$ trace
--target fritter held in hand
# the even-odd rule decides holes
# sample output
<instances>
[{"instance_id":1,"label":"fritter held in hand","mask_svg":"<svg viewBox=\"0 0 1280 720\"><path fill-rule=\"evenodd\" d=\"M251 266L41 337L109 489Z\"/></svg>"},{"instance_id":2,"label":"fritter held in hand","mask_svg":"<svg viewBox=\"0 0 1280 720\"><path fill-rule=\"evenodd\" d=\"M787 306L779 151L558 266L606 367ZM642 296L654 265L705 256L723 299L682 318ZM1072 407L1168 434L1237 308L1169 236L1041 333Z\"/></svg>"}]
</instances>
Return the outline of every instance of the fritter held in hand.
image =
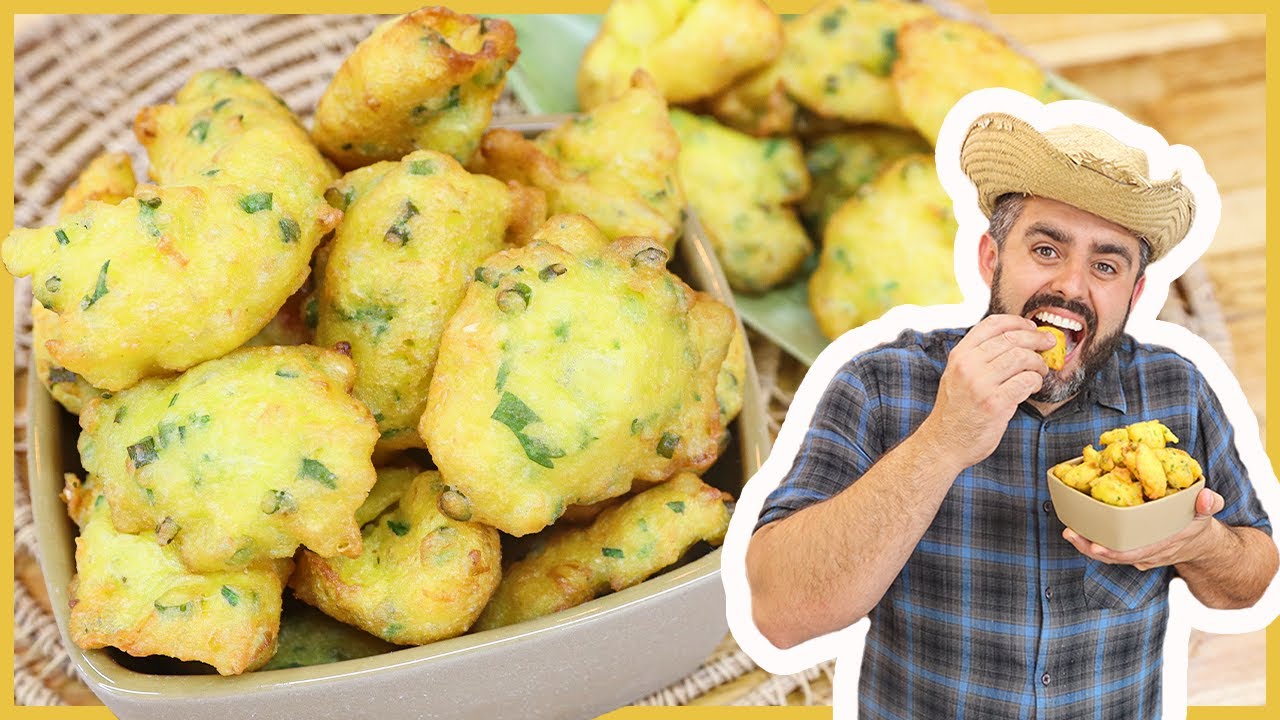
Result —
<instances>
[{"instance_id":1,"label":"fritter held in hand","mask_svg":"<svg viewBox=\"0 0 1280 720\"><path fill-rule=\"evenodd\" d=\"M551 524L572 504L589 504L628 492L634 480L660 481L683 469L705 469L715 460L723 430L716 395L717 381L735 326L732 310L705 294L692 291L665 268L665 251L650 239L630 237L598 251L576 255L556 245L539 243L493 255L478 269L462 303L446 327L420 430L451 492L445 494L448 515L479 521L519 537Z\"/></svg>"},{"instance_id":2,"label":"fritter held in hand","mask_svg":"<svg viewBox=\"0 0 1280 720\"><path fill-rule=\"evenodd\" d=\"M900 29L910 21L936 14L927 4L889 0L827 0L788 24L787 46L780 61L782 77L791 96L819 116L852 122L868 122L908 126L889 75L898 55L896 41Z\"/></svg>"},{"instance_id":3,"label":"fritter held in hand","mask_svg":"<svg viewBox=\"0 0 1280 720\"><path fill-rule=\"evenodd\" d=\"M1039 331L1047 333L1054 337L1055 344L1052 348L1039 352L1049 369L1054 371L1061 370L1064 365L1066 350L1066 342L1064 332L1058 328L1046 325L1042 325L1035 328Z\"/></svg>"},{"instance_id":4,"label":"fritter held in hand","mask_svg":"<svg viewBox=\"0 0 1280 720\"><path fill-rule=\"evenodd\" d=\"M86 470L100 478L117 528L130 534L155 529L161 542L171 543L189 569L215 571L246 566L264 559L290 557L300 543L323 555L359 555L361 544L354 515L376 480L370 456L377 437L376 426L367 409L349 394L355 373L351 360L339 353L310 346L244 349L198 366L173 380L149 379L132 388L88 404L81 416L80 454Z\"/></svg>"},{"instance_id":5,"label":"fritter held in hand","mask_svg":"<svg viewBox=\"0 0 1280 720\"><path fill-rule=\"evenodd\" d=\"M361 189L352 195L342 222L328 248L323 277L319 280L317 344L326 347L347 341L358 371L354 394L369 407L380 427L379 451L424 446L415 429L425 407L428 388L445 322L461 301L468 281L482 260L502 248L509 226L520 223L518 193L540 191L509 187L491 177L469 174L451 156L420 150L395 163L383 162L351 174L376 178L376 182L355 182L344 187Z\"/></svg>"},{"instance_id":6,"label":"fritter held in hand","mask_svg":"<svg viewBox=\"0 0 1280 720\"><path fill-rule=\"evenodd\" d=\"M931 152L929 145L915 133L893 128L868 126L821 137L807 146L805 154L805 162L812 180L812 189L800 203L800 213L809 231L816 237L821 237L831 215L861 187L872 180L884 166L906 155Z\"/></svg>"},{"instance_id":7,"label":"fritter held in hand","mask_svg":"<svg viewBox=\"0 0 1280 720\"><path fill-rule=\"evenodd\" d=\"M64 194L60 214L63 218L82 210L90 200L114 206L131 195L137 185L129 156L121 151L100 154L90 162ZM70 412L78 415L84 403L102 392L75 373L58 366L51 357L46 345L58 322L57 314L41 305L33 296L31 306L33 358L37 376L52 396ZM61 277L52 277L45 280L45 292L58 292L61 288Z\"/></svg>"},{"instance_id":8,"label":"fritter held in hand","mask_svg":"<svg viewBox=\"0 0 1280 720\"><path fill-rule=\"evenodd\" d=\"M729 85L735 77L773 60L782 48L782 20L761 0L614 0L607 9L599 34L584 52L577 79L579 106L591 110L625 92L634 71L641 68L653 75L662 94L672 103L684 103L713 95Z\"/></svg>"},{"instance_id":9,"label":"fritter held in hand","mask_svg":"<svg viewBox=\"0 0 1280 720\"><path fill-rule=\"evenodd\" d=\"M275 652L281 613L282 589L294 563L285 558L236 569L201 574L192 572L183 565L173 545L158 544L155 530L130 535L113 529L106 496L96 489L93 479L82 485L70 474L64 496L81 531L76 541L76 575L72 582L68 631L72 641L85 650L112 646L134 656L162 655L207 663L223 675L239 674L263 666Z\"/></svg>"},{"instance_id":10,"label":"fritter held in hand","mask_svg":"<svg viewBox=\"0 0 1280 720\"><path fill-rule=\"evenodd\" d=\"M416 150L437 150L467 163L492 117L493 106L503 90L506 73L519 56L514 28L505 21L457 14L443 7L429 7L386 21L361 42L338 70L318 103L313 135L320 149L347 171L382 160L397 160Z\"/></svg>"},{"instance_id":11,"label":"fritter held in hand","mask_svg":"<svg viewBox=\"0 0 1280 720\"><path fill-rule=\"evenodd\" d=\"M500 542L497 530L475 522L459 522L444 516L437 507L444 488L436 471L419 474L395 506L364 527L364 552L357 558L323 558L305 549L298 558L298 566L289 583L296 597L334 617L388 641L403 645L418 645L462 634L472 625L498 585L501 572Z\"/></svg>"},{"instance_id":12,"label":"fritter held in hand","mask_svg":"<svg viewBox=\"0 0 1280 720\"><path fill-rule=\"evenodd\" d=\"M935 145L945 116L954 104L969 92L988 87L1004 87L1025 93L1045 103L1064 98L1050 83L1044 72L1031 60L1015 52L1000 38L975 25L934 16L913 22L902 29L897 41L900 56L894 66L892 78L904 113L920 134Z\"/></svg>"},{"instance_id":13,"label":"fritter held in hand","mask_svg":"<svg viewBox=\"0 0 1280 720\"><path fill-rule=\"evenodd\" d=\"M579 213L588 216L611 239L634 236L656 238L670 253L680 232L685 196L676 173L680 144L669 119L667 105L646 74L637 71L632 88L614 100L604 104L531 140L512 130L498 129L487 132L470 170L545 190L549 214Z\"/></svg>"},{"instance_id":14,"label":"fritter held in hand","mask_svg":"<svg viewBox=\"0 0 1280 720\"><path fill-rule=\"evenodd\" d=\"M572 527L550 529L548 539L507 569L495 596L477 622L476 630L490 629L536 618L575 606L605 594L633 586L677 561L695 542L704 541L717 546L723 541L731 513L726 504L731 498L690 473L683 473L639 494L619 506L605 510L588 528Z\"/></svg>"},{"instance_id":15,"label":"fritter held in hand","mask_svg":"<svg viewBox=\"0 0 1280 720\"><path fill-rule=\"evenodd\" d=\"M103 390L118 391L147 376L180 371L238 347L260 330L305 279L311 252L342 215L324 202L321 194L334 175L291 113L262 85L234 71L206 71L197 74L177 95L177 104L143 109L135 123L135 131L150 153L152 177L162 185L138 185L134 196L114 205L92 202L49 229L15 229L3 243L4 262L16 276L31 275L37 301L57 314L45 344L55 362Z\"/></svg>"},{"instance_id":16,"label":"fritter held in hand","mask_svg":"<svg viewBox=\"0 0 1280 720\"><path fill-rule=\"evenodd\" d=\"M763 292L791 278L812 252L812 244L788 203L797 201L809 190L809 178L798 141L787 138L754 138L723 126L709 118L698 116L678 109L671 112L671 121L680 137L681 149L679 161L681 182L732 287L743 292Z\"/></svg>"},{"instance_id":17,"label":"fritter held in hand","mask_svg":"<svg viewBox=\"0 0 1280 720\"><path fill-rule=\"evenodd\" d=\"M912 155L897 160L837 210L828 222L819 265L809 284L809 302L822 331L830 338L875 319L897 304L933 305L961 300L953 269L953 242L957 227L949 198L939 182L932 156Z\"/></svg>"}]
</instances>

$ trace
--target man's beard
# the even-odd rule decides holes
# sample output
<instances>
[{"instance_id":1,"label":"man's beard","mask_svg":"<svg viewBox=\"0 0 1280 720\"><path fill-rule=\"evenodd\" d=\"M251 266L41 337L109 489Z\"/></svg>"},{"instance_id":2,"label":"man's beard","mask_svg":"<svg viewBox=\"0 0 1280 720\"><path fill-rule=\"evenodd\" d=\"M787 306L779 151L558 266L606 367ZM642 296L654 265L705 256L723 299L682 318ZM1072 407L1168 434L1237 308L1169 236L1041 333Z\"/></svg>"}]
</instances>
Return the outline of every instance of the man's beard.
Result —
<instances>
[{"instance_id":1,"label":"man's beard","mask_svg":"<svg viewBox=\"0 0 1280 720\"><path fill-rule=\"evenodd\" d=\"M1041 389L1029 397L1035 401L1050 404L1061 403L1075 396L1087 380L1104 366L1120 344L1131 308L1126 308L1125 316L1117 329L1106 336L1097 335L1096 315L1088 306L1078 301L1047 293L1037 293L1027 300L1020 312L1013 312L999 295L1001 268L997 263L993 276L990 303L986 314L1014 314L1024 317L1037 308L1057 307L1074 313L1085 319L1090 335L1081 339L1083 346L1078 349L1079 361L1076 368L1065 376L1059 371L1050 371L1045 375Z\"/></svg>"}]
</instances>

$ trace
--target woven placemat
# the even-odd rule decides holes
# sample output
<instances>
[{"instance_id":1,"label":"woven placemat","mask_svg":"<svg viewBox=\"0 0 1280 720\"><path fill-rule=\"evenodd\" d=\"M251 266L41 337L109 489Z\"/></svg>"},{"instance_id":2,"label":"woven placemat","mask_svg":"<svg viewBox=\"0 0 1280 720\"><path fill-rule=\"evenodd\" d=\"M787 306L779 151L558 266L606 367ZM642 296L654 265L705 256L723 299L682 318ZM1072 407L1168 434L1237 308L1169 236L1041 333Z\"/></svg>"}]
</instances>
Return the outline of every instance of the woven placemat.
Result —
<instances>
[{"instance_id":1,"label":"woven placemat","mask_svg":"<svg viewBox=\"0 0 1280 720\"><path fill-rule=\"evenodd\" d=\"M232 66L263 81L309 124L312 109L344 57L382 18L374 15L204 16L51 16L17 38L15 50L15 225L29 227L52 223L60 196L90 158L106 150L128 152L137 168L145 167L145 156L132 135L132 120L142 106L166 103L196 70ZM683 680L636 703L648 705L707 703L747 705L830 704L831 662L791 676L773 676L759 669L728 636L702 666ZM55 705L93 701L78 680L49 611L37 569L15 574L14 703L21 705ZM35 568L36 544L26 480L26 374L30 351L29 280L15 285L15 485L14 526L15 568ZM1172 289L1162 317L1186 326L1210 342L1231 363L1226 325L1204 270L1195 265ZM771 430L776 434L805 368L763 338L751 336L764 396L769 398ZM508 97L500 102L499 115L519 112L519 105Z\"/></svg>"}]
</instances>

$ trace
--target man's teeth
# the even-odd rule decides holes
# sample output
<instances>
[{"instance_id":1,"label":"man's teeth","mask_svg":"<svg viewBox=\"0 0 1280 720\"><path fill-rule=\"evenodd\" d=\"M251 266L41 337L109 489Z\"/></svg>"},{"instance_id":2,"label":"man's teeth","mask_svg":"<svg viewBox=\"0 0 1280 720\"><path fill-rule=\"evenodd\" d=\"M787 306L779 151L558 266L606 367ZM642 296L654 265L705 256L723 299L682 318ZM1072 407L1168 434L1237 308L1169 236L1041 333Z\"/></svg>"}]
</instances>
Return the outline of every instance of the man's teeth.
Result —
<instances>
[{"instance_id":1,"label":"man's teeth","mask_svg":"<svg viewBox=\"0 0 1280 720\"><path fill-rule=\"evenodd\" d=\"M1076 331L1082 331L1083 327L1081 323L1046 311L1042 311L1034 316L1037 320L1065 329Z\"/></svg>"}]
</instances>

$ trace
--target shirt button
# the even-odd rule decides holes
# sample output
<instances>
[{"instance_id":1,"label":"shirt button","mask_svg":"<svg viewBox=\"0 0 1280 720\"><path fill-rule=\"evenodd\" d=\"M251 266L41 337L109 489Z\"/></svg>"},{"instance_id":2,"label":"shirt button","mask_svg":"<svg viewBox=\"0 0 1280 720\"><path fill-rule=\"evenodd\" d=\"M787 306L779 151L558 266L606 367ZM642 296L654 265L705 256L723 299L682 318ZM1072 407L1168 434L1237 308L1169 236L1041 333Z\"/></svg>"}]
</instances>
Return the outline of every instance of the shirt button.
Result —
<instances>
[{"instance_id":1,"label":"shirt button","mask_svg":"<svg viewBox=\"0 0 1280 720\"><path fill-rule=\"evenodd\" d=\"M1040 679L1043 685L1047 686L1051 683L1051 678L1050 674L1046 672L1042 675Z\"/></svg>"},{"instance_id":2,"label":"shirt button","mask_svg":"<svg viewBox=\"0 0 1280 720\"><path fill-rule=\"evenodd\" d=\"M1044 589L1044 597L1047 599L1051 599L1053 594L1051 586Z\"/></svg>"},{"instance_id":3,"label":"shirt button","mask_svg":"<svg viewBox=\"0 0 1280 720\"><path fill-rule=\"evenodd\" d=\"M1051 501L1043 501L1042 508L1045 513L1050 513L1052 510L1052 505Z\"/></svg>"}]
</instances>

